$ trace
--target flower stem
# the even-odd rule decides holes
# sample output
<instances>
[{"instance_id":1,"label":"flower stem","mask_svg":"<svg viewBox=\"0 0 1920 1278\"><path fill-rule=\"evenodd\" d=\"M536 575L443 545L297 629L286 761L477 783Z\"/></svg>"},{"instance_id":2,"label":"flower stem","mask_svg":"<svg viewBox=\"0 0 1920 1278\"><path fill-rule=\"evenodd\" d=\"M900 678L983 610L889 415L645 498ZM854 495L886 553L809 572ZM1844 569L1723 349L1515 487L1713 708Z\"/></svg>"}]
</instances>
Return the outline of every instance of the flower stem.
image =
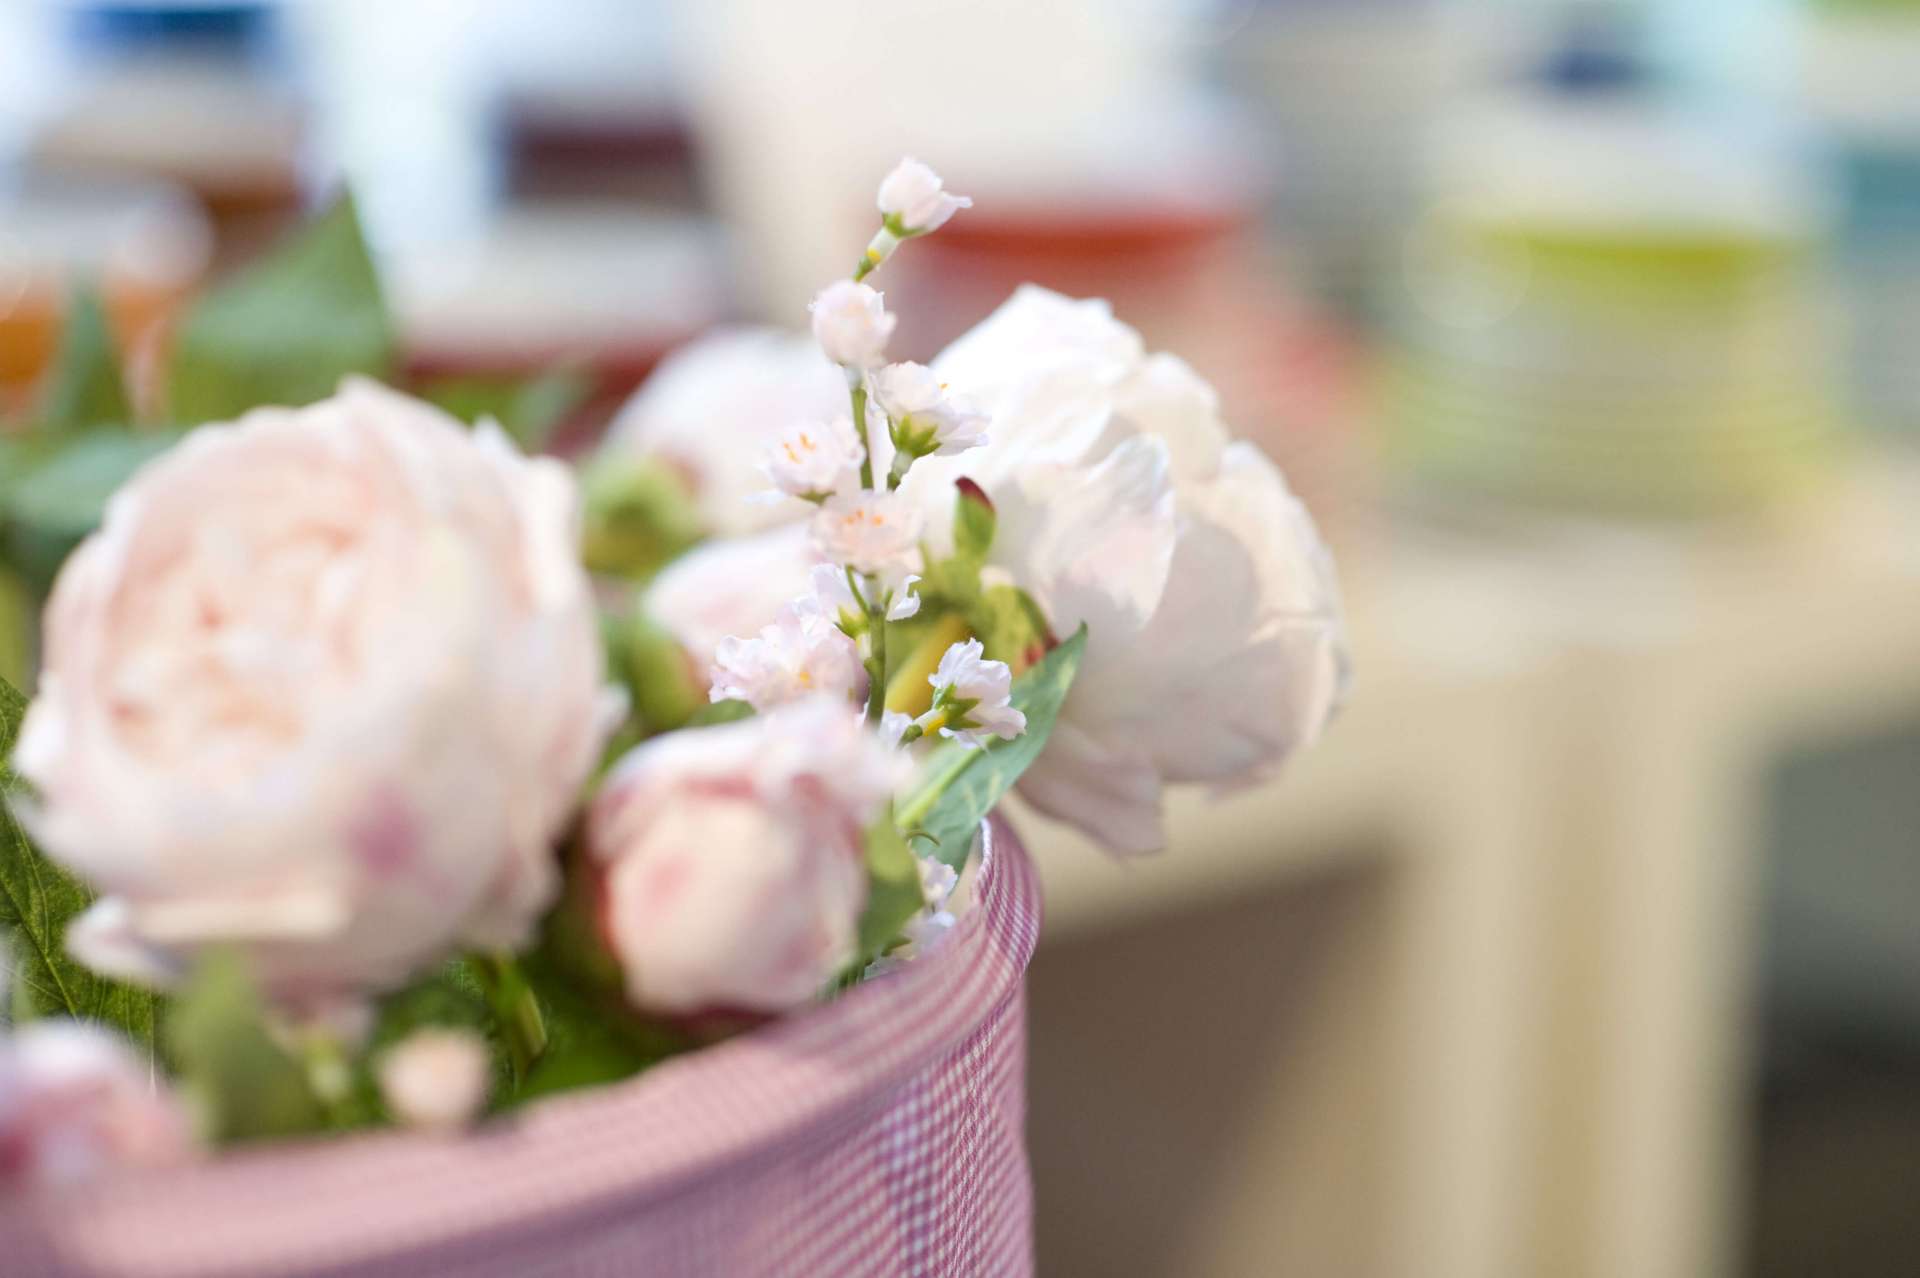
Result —
<instances>
[{"instance_id":1,"label":"flower stem","mask_svg":"<svg viewBox=\"0 0 1920 1278\"><path fill-rule=\"evenodd\" d=\"M513 957L503 952L473 956L470 964L492 1009L507 1046L516 1084L523 1082L547 1048L548 1040L544 1019L526 977Z\"/></svg>"},{"instance_id":2,"label":"flower stem","mask_svg":"<svg viewBox=\"0 0 1920 1278\"><path fill-rule=\"evenodd\" d=\"M867 393L864 384L853 386L851 393L853 423L861 442L863 457L860 472L861 487L871 490L874 484L871 443L866 422Z\"/></svg>"},{"instance_id":3,"label":"flower stem","mask_svg":"<svg viewBox=\"0 0 1920 1278\"><path fill-rule=\"evenodd\" d=\"M875 604L869 610L872 659L869 677L867 721L876 728L880 723L885 710L887 683L887 621L884 608L880 605L876 594Z\"/></svg>"}]
</instances>

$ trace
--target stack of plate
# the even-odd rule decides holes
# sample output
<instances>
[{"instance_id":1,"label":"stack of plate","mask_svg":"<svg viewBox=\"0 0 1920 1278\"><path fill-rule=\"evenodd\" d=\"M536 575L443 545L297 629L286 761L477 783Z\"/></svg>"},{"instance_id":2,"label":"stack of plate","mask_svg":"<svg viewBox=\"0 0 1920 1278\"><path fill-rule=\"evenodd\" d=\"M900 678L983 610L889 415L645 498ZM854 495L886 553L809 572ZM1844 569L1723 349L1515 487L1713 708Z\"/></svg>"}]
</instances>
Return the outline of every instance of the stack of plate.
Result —
<instances>
[{"instance_id":1,"label":"stack of plate","mask_svg":"<svg viewBox=\"0 0 1920 1278\"><path fill-rule=\"evenodd\" d=\"M1618 102L1560 110L1536 103L1472 116L1440 147L1436 203L1406 245L1387 382L1398 456L1419 481L1446 491L1550 506L1683 513L1749 507L1778 497L1820 474L1838 423L1832 371L1830 310L1822 301L1815 204L1799 187L1800 171L1770 165L1659 108Z\"/></svg>"}]
</instances>

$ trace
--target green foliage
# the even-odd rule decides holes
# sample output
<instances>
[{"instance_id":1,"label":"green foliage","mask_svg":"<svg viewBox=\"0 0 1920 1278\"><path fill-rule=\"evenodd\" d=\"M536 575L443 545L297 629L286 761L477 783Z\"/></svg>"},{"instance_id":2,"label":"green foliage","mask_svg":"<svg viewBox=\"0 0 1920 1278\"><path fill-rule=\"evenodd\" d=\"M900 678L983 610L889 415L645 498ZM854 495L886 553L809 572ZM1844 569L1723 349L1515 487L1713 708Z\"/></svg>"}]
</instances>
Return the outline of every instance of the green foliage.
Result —
<instances>
[{"instance_id":1,"label":"green foliage","mask_svg":"<svg viewBox=\"0 0 1920 1278\"><path fill-rule=\"evenodd\" d=\"M704 531L687 484L677 472L655 459L603 456L589 464L581 476L584 511L583 555L589 570L637 579L647 578L700 539Z\"/></svg>"},{"instance_id":2,"label":"green foliage","mask_svg":"<svg viewBox=\"0 0 1920 1278\"><path fill-rule=\"evenodd\" d=\"M986 658L1005 662L1017 674L1023 672L1040 660L1052 643L1050 628L1038 605L1022 590L1009 583L988 588L966 603L962 610L970 630L981 641Z\"/></svg>"},{"instance_id":3,"label":"green foliage","mask_svg":"<svg viewBox=\"0 0 1920 1278\"><path fill-rule=\"evenodd\" d=\"M60 348L45 384L37 424L41 432L62 435L93 427L131 422L132 413L122 380L120 363L101 300L93 289L75 286L71 296Z\"/></svg>"},{"instance_id":4,"label":"green foliage","mask_svg":"<svg viewBox=\"0 0 1920 1278\"><path fill-rule=\"evenodd\" d=\"M18 575L0 563L0 680L24 687L28 683L32 655L35 612L32 598Z\"/></svg>"},{"instance_id":5,"label":"green foliage","mask_svg":"<svg viewBox=\"0 0 1920 1278\"><path fill-rule=\"evenodd\" d=\"M524 962L548 1028L549 1047L507 1101L508 1107L560 1091L618 1081L695 1045L691 1039L668 1026L645 1020L619 1001L617 990L582 985L543 965L536 955Z\"/></svg>"},{"instance_id":6,"label":"green foliage","mask_svg":"<svg viewBox=\"0 0 1920 1278\"><path fill-rule=\"evenodd\" d=\"M856 961L856 971L865 967L892 945L909 919L925 905L917 861L890 814L868 830L865 841L869 888L868 901L859 924L859 955Z\"/></svg>"},{"instance_id":7,"label":"green foliage","mask_svg":"<svg viewBox=\"0 0 1920 1278\"><path fill-rule=\"evenodd\" d=\"M238 955L220 950L204 957L166 1016L166 1044L183 1089L194 1103L205 1139L222 1144L323 1131L331 1120L309 1085L307 1070L269 1035L260 997Z\"/></svg>"},{"instance_id":8,"label":"green foliage","mask_svg":"<svg viewBox=\"0 0 1920 1278\"><path fill-rule=\"evenodd\" d=\"M202 298L191 310L178 334L168 380L172 420L193 424L230 419L261 405L301 406L332 394L344 376L356 373L388 379L395 364L395 342L379 282L351 197L343 197L325 214L231 282Z\"/></svg>"},{"instance_id":9,"label":"green foliage","mask_svg":"<svg viewBox=\"0 0 1920 1278\"><path fill-rule=\"evenodd\" d=\"M157 1000L153 995L98 977L69 958L63 945L66 924L92 903L92 896L79 882L44 857L29 841L8 806L23 788L8 763L26 707L24 699L11 685L0 681L0 934L5 938L14 970L13 1016L18 1019L57 1014L103 1023L125 1033L139 1046L150 1049L154 1041Z\"/></svg>"},{"instance_id":10,"label":"green foliage","mask_svg":"<svg viewBox=\"0 0 1920 1278\"><path fill-rule=\"evenodd\" d=\"M362 1085L371 1098L374 1091L370 1069L383 1052L417 1031L432 1028L469 1030L488 1040L493 1064L493 1078L490 1094L497 1099L509 1095L514 1075L504 1041L486 996L467 960L454 960L380 1000L375 1027L368 1044Z\"/></svg>"},{"instance_id":11,"label":"green foliage","mask_svg":"<svg viewBox=\"0 0 1920 1278\"><path fill-rule=\"evenodd\" d=\"M43 591L48 588L61 563L82 538L97 527L109 498L134 472L178 441L179 434L169 431L136 431L121 427L103 427L86 432L24 471L10 490L0 487L0 501L5 501L6 554L30 585Z\"/></svg>"},{"instance_id":12,"label":"green foliage","mask_svg":"<svg viewBox=\"0 0 1920 1278\"><path fill-rule=\"evenodd\" d=\"M996 741L981 749L968 749L951 740L937 747L926 760L920 782L898 810L900 828L911 831L924 830L937 840L936 855L957 870L963 863L976 828L1043 750L1076 674L1087 634L1084 626L1014 682L1011 702L1027 716L1026 730L1012 741Z\"/></svg>"},{"instance_id":13,"label":"green foliage","mask_svg":"<svg viewBox=\"0 0 1920 1278\"><path fill-rule=\"evenodd\" d=\"M471 425L491 418L528 453L545 449L555 429L582 404L592 389L592 379L579 371L557 370L525 378L463 376L428 380L416 388L421 396Z\"/></svg>"},{"instance_id":14,"label":"green foliage","mask_svg":"<svg viewBox=\"0 0 1920 1278\"><path fill-rule=\"evenodd\" d=\"M752 717L755 713L750 703L733 698L705 704L688 719L686 727L701 727L716 726L740 721Z\"/></svg>"},{"instance_id":15,"label":"green foliage","mask_svg":"<svg viewBox=\"0 0 1920 1278\"><path fill-rule=\"evenodd\" d=\"M631 714L648 735L683 727L707 705L703 688L697 687L685 652L670 633L639 612L609 623L609 666L629 692Z\"/></svg>"}]
</instances>

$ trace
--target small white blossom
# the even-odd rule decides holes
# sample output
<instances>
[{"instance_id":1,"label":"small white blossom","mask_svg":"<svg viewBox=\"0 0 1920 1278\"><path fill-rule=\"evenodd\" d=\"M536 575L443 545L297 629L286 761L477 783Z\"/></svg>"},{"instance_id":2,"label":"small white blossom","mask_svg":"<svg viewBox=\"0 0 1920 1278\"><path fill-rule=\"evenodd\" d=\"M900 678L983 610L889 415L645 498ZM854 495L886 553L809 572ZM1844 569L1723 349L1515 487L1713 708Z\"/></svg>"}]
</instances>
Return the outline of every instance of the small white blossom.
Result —
<instances>
[{"instance_id":1,"label":"small white blossom","mask_svg":"<svg viewBox=\"0 0 1920 1278\"><path fill-rule=\"evenodd\" d=\"M918 595L912 588L922 579L917 575L908 575L895 591L886 612L886 619L890 621L900 621L909 619L918 614L921 602Z\"/></svg>"},{"instance_id":2,"label":"small white blossom","mask_svg":"<svg viewBox=\"0 0 1920 1278\"><path fill-rule=\"evenodd\" d=\"M892 746L899 746L904 735L914 722L911 716L899 711L884 711L879 728L879 734L883 741Z\"/></svg>"},{"instance_id":3,"label":"small white blossom","mask_svg":"<svg viewBox=\"0 0 1920 1278\"><path fill-rule=\"evenodd\" d=\"M897 970L916 958L932 952L946 941L958 919L948 906L960 878L954 870L937 859L915 854L925 905L905 922L901 932L906 943L890 950L870 966L869 975L880 975Z\"/></svg>"},{"instance_id":4,"label":"small white blossom","mask_svg":"<svg viewBox=\"0 0 1920 1278\"><path fill-rule=\"evenodd\" d=\"M820 692L850 696L865 674L854 642L840 627L836 616L809 595L785 606L775 621L753 638L727 637L717 646L710 700L744 700L761 711Z\"/></svg>"},{"instance_id":5,"label":"small white blossom","mask_svg":"<svg viewBox=\"0 0 1920 1278\"><path fill-rule=\"evenodd\" d=\"M929 682L934 688L934 703L924 720L939 723L939 732L975 749L985 745L989 735L1010 740L1025 731L1026 716L1010 704L1011 670L1004 662L983 659L983 645L975 638L950 646Z\"/></svg>"},{"instance_id":6,"label":"small white blossom","mask_svg":"<svg viewBox=\"0 0 1920 1278\"><path fill-rule=\"evenodd\" d=\"M909 919L903 929L913 954L925 954L937 947L947 937L957 920L948 907L958 883L958 872L934 857L916 856L925 907Z\"/></svg>"},{"instance_id":7,"label":"small white blossom","mask_svg":"<svg viewBox=\"0 0 1920 1278\"><path fill-rule=\"evenodd\" d=\"M919 543L925 519L920 507L891 493L857 490L839 493L827 501L815 516L811 528L815 548L824 558L853 569L857 573L891 583L900 582L921 566Z\"/></svg>"},{"instance_id":8,"label":"small white blossom","mask_svg":"<svg viewBox=\"0 0 1920 1278\"><path fill-rule=\"evenodd\" d=\"M490 1085L491 1066L486 1042L469 1030L450 1028L428 1028L415 1031L382 1055L375 1070L382 1098L392 1117L404 1126L434 1131L455 1131L469 1124L484 1108Z\"/></svg>"},{"instance_id":9,"label":"small white blossom","mask_svg":"<svg viewBox=\"0 0 1920 1278\"><path fill-rule=\"evenodd\" d=\"M925 164L911 158L904 158L880 183L876 203L891 230L901 235L914 235L933 231L945 223L958 210L972 206L972 199L947 192L939 175Z\"/></svg>"},{"instance_id":10,"label":"small white blossom","mask_svg":"<svg viewBox=\"0 0 1920 1278\"><path fill-rule=\"evenodd\" d=\"M863 444L849 417L841 415L825 421L801 423L790 427L764 455L761 468L776 488L786 495L817 501L856 482L864 456Z\"/></svg>"},{"instance_id":11,"label":"small white blossom","mask_svg":"<svg viewBox=\"0 0 1920 1278\"><path fill-rule=\"evenodd\" d=\"M848 582L846 569L836 564L824 563L813 566L810 576L812 599L825 614L838 620L843 630L856 631L864 624L865 611Z\"/></svg>"},{"instance_id":12,"label":"small white blossom","mask_svg":"<svg viewBox=\"0 0 1920 1278\"><path fill-rule=\"evenodd\" d=\"M896 318L885 310L882 294L867 285L843 279L825 286L809 306L813 335L830 360L847 368L862 370L884 363L886 346L896 325Z\"/></svg>"},{"instance_id":13,"label":"small white blossom","mask_svg":"<svg viewBox=\"0 0 1920 1278\"><path fill-rule=\"evenodd\" d=\"M887 365L870 377L871 392L891 420L890 436L899 454L910 459L930 455L950 456L987 443L987 417L948 393L948 388L931 369L918 363L904 362Z\"/></svg>"}]
</instances>

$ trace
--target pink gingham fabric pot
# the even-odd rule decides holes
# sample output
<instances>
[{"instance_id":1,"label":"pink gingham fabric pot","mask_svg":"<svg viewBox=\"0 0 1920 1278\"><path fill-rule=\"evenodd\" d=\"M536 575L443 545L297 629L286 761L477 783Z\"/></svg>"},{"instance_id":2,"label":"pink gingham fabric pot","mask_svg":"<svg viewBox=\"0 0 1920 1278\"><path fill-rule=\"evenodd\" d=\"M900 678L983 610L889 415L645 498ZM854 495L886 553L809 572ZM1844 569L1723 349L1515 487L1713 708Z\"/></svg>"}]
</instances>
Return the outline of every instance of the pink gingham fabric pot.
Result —
<instances>
[{"instance_id":1,"label":"pink gingham fabric pot","mask_svg":"<svg viewBox=\"0 0 1920 1278\"><path fill-rule=\"evenodd\" d=\"M633 1082L547 1101L460 1139L391 1133L233 1155L175 1172L128 1174L76 1191L23 1196L0 1205L0 1273L9 1278L358 1278L439 1275L520 1278L650 1275L961 1276L1031 1274L1032 1193L1024 1142L1025 970L1039 932L1040 896L1031 860L1003 824L988 825L975 905L937 951L811 1012L659 1067Z\"/></svg>"}]
</instances>

